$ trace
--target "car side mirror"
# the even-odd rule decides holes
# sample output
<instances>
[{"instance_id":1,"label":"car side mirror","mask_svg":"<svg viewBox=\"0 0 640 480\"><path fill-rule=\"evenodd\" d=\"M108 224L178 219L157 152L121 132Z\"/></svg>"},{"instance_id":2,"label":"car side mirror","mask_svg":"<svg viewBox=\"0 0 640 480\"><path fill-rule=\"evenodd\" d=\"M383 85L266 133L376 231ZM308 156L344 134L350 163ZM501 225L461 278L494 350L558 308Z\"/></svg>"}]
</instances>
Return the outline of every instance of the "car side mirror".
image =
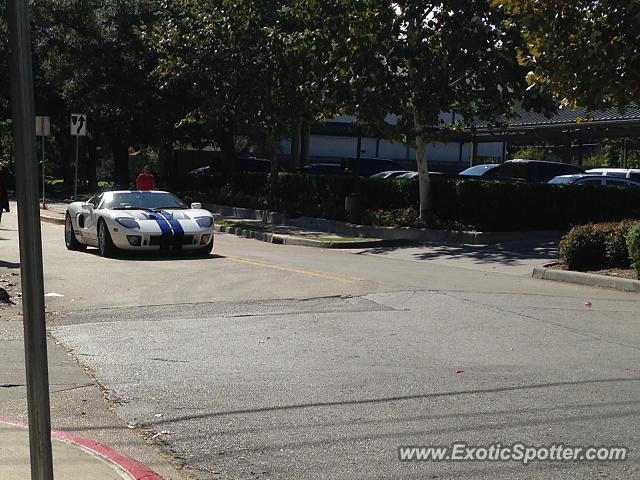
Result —
<instances>
[{"instance_id":1,"label":"car side mirror","mask_svg":"<svg viewBox=\"0 0 640 480\"><path fill-rule=\"evenodd\" d=\"M87 202L82 204L82 208L86 210L91 211L94 209L94 205L91 203L90 203Z\"/></svg>"},{"instance_id":2,"label":"car side mirror","mask_svg":"<svg viewBox=\"0 0 640 480\"><path fill-rule=\"evenodd\" d=\"M193 209L202 209L202 204L199 202L194 202L193 204L192 202L190 208Z\"/></svg>"}]
</instances>

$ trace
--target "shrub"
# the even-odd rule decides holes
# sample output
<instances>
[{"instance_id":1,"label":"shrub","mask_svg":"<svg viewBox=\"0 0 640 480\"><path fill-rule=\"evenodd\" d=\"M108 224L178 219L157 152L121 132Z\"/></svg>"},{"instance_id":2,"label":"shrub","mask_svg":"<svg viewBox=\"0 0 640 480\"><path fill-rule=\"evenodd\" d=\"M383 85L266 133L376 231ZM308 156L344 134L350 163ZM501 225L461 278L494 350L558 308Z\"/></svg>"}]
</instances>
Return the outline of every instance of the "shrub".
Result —
<instances>
[{"instance_id":1,"label":"shrub","mask_svg":"<svg viewBox=\"0 0 640 480\"><path fill-rule=\"evenodd\" d=\"M562 239L560 245L560 258L566 263L568 268L572 270L582 270L592 268L598 268L606 263L605 242L605 236L603 230L596 225L589 224L572 228Z\"/></svg>"},{"instance_id":2,"label":"shrub","mask_svg":"<svg viewBox=\"0 0 640 480\"><path fill-rule=\"evenodd\" d=\"M629 268L629 255L626 244L626 237L634 222L629 220L617 223L606 223L582 225L572 228L563 238L560 244L560 257L567 265L569 269L578 270L609 268Z\"/></svg>"},{"instance_id":3,"label":"shrub","mask_svg":"<svg viewBox=\"0 0 640 480\"><path fill-rule=\"evenodd\" d=\"M640 188L609 188L471 179L433 177L432 182L433 215L437 228L454 228L485 231L566 230L574 225L621 220L628 218L640 218ZM369 219L382 224L404 226L416 226L419 207L418 181L414 180L391 180L362 178L357 181L352 177L297 174L279 174L277 191L272 191L270 175L244 173L236 175L227 186L223 178L205 177L187 180L175 188L183 194L197 190L200 200L212 203L230 203L240 207L266 208L296 216L322 217L337 220L344 220L344 198L356 191L362 196L363 209L370 212ZM611 256L622 256L624 242L618 238L608 246Z\"/></svg>"},{"instance_id":4,"label":"shrub","mask_svg":"<svg viewBox=\"0 0 640 480\"><path fill-rule=\"evenodd\" d=\"M626 220L616 224L612 224L612 228L608 232L605 239L605 251L608 264L613 268L629 268L631 264L630 263L629 253L626 242L629 231L636 223L635 221Z\"/></svg>"},{"instance_id":5,"label":"shrub","mask_svg":"<svg viewBox=\"0 0 640 480\"><path fill-rule=\"evenodd\" d=\"M631 261L636 270L638 279L640 279L640 223L636 223L633 227L631 227L628 233L626 241L629 255Z\"/></svg>"}]
</instances>

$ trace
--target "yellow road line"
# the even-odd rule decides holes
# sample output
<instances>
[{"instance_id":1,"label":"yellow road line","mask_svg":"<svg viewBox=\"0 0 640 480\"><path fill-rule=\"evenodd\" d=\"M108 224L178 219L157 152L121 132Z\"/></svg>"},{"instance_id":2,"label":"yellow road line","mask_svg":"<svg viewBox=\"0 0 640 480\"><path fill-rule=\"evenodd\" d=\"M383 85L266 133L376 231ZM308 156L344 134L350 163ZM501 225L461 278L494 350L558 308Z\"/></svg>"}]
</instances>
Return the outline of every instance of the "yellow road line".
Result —
<instances>
[{"instance_id":1,"label":"yellow road line","mask_svg":"<svg viewBox=\"0 0 640 480\"><path fill-rule=\"evenodd\" d=\"M259 266L292 273L296 273L304 275L332 280L347 283L353 283L362 281L366 281L361 278L341 275L327 272L323 272L280 266L243 257L225 255L225 258L236 262L255 266Z\"/></svg>"}]
</instances>

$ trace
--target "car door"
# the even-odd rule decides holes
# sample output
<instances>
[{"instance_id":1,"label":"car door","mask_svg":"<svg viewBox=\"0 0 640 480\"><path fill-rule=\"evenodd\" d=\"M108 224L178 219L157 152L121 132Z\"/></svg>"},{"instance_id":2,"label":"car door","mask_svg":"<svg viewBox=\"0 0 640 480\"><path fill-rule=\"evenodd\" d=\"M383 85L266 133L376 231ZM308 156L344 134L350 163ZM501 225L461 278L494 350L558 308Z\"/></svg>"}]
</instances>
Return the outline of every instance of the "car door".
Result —
<instances>
[{"instance_id":1,"label":"car door","mask_svg":"<svg viewBox=\"0 0 640 480\"><path fill-rule=\"evenodd\" d=\"M93 208L83 208L81 212L83 220L82 235L90 244L97 245L97 221L99 217L99 210L103 195L91 198L87 205L93 205Z\"/></svg>"},{"instance_id":2,"label":"car door","mask_svg":"<svg viewBox=\"0 0 640 480\"><path fill-rule=\"evenodd\" d=\"M593 179L586 178L582 178L573 183L577 185L588 186L602 186L604 181L603 179L597 178L591 178Z\"/></svg>"},{"instance_id":3,"label":"car door","mask_svg":"<svg viewBox=\"0 0 640 480\"><path fill-rule=\"evenodd\" d=\"M623 187L633 186L634 184L630 182L625 179L618 178L618 179L611 178L607 178L605 181L606 186Z\"/></svg>"}]
</instances>

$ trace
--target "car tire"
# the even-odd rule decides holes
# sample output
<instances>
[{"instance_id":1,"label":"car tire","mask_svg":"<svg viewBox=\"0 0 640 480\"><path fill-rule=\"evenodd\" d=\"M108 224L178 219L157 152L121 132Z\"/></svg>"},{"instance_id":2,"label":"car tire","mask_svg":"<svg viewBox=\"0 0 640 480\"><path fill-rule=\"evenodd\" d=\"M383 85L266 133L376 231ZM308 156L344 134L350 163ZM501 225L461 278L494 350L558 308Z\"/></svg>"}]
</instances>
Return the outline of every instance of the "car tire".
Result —
<instances>
[{"instance_id":1,"label":"car tire","mask_svg":"<svg viewBox=\"0 0 640 480\"><path fill-rule=\"evenodd\" d=\"M113 243L112 239L105 221L101 219L98 224L98 247L100 256L107 258L113 258L117 252L117 248Z\"/></svg>"},{"instance_id":2,"label":"car tire","mask_svg":"<svg viewBox=\"0 0 640 480\"><path fill-rule=\"evenodd\" d=\"M209 244L204 247L200 248L196 251L196 255L199 256L203 256L203 257L207 256L212 252L214 243L213 238L212 238L209 243Z\"/></svg>"},{"instance_id":3,"label":"car tire","mask_svg":"<svg viewBox=\"0 0 640 480\"><path fill-rule=\"evenodd\" d=\"M68 250L77 251L81 251L86 249L86 245L79 242L76 237L74 232L71 217L69 213L66 213L65 218L65 245Z\"/></svg>"}]
</instances>

